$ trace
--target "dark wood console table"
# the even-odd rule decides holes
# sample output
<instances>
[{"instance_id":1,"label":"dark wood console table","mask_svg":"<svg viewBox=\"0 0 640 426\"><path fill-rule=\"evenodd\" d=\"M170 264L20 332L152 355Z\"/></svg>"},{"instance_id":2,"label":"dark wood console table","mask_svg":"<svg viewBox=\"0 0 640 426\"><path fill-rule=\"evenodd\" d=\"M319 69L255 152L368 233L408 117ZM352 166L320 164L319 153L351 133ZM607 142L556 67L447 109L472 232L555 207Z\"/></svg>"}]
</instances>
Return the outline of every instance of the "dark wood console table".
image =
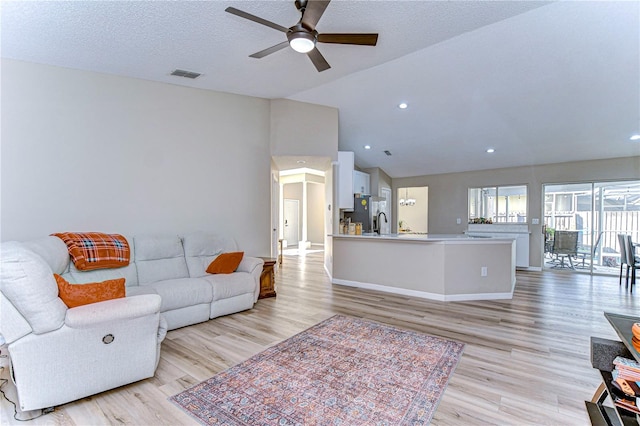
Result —
<instances>
[{"instance_id":1,"label":"dark wood console table","mask_svg":"<svg viewBox=\"0 0 640 426\"><path fill-rule=\"evenodd\" d=\"M604 346L597 346L602 343L607 344L604 340L595 344L592 337L592 363L599 358L598 365L594 367L599 369L602 377L602 382L591 401L585 402L592 425L636 426L640 424L638 415L629 411L615 406L611 407L602 404L608 396L614 394L612 382L613 359L618 355L627 357L631 356L640 363L640 353L633 345L631 340L632 336L631 328L634 322L640 322L640 317L636 317L605 312L605 316L618 335L624 347L620 346L620 351L616 355L615 351L606 350ZM608 341L612 343L620 343Z\"/></svg>"},{"instance_id":2,"label":"dark wood console table","mask_svg":"<svg viewBox=\"0 0 640 426\"><path fill-rule=\"evenodd\" d=\"M271 297L276 297L275 282L275 272L274 268L276 261L276 259L265 257L261 257L264 261L263 270L260 277L260 290L259 299Z\"/></svg>"}]
</instances>

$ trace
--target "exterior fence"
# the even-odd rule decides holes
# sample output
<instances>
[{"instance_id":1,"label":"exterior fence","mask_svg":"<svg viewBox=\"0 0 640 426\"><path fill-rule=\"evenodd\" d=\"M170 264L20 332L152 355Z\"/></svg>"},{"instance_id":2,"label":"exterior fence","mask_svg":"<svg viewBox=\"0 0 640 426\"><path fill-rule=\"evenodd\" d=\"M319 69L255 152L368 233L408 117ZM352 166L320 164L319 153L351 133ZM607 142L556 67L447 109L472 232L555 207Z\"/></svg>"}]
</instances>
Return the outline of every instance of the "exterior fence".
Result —
<instances>
[{"instance_id":1,"label":"exterior fence","mask_svg":"<svg viewBox=\"0 0 640 426\"><path fill-rule=\"evenodd\" d=\"M619 264L620 248L617 235L622 234L631 235L633 242L640 242L640 211L605 211L602 215L602 221L600 222L600 212L580 212L572 214L545 215L545 224L547 229L562 230L572 230L583 231L579 238L579 245L583 247L592 247L596 242L599 234L602 233L593 260L607 258L607 264L615 263ZM594 234L590 232L592 224L597 232Z\"/></svg>"}]
</instances>

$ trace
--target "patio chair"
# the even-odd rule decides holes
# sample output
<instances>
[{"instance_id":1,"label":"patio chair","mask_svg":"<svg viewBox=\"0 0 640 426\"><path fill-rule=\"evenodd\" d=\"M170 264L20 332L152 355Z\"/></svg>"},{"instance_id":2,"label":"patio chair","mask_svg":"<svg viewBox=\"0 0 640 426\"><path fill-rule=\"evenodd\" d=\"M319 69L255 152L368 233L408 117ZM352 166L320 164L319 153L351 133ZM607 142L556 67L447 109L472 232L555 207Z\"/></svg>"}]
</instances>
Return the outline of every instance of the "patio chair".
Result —
<instances>
[{"instance_id":1,"label":"patio chair","mask_svg":"<svg viewBox=\"0 0 640 426\"><path fill-rule=\"evenodd\" d=\"M626 287L628 284L628 276L630 267L628 263L627 256L627 251L626 234L619 234L617 235L620 248L620 266L619 283L620 286L622 282L622 276L623 266L626 266L626 275L625 279Z\"/></svg>"},{"instance_id":2,"label":"patio chair","mask_svg":"<svg viewBox=\"0 0 640 426\"><path fill-rule=\"evenodd\" d=\"M567 267L571 269L575 269L572 258L577 256L578 244L578 231L560 231L556 230L554 234L554 242L552 252L557 258L559 262L551 268L563 268ZM569 265L565 265L565 259L568 259Z\"/></svg>"},{"instance_id":3,"label":"patio chair","mask_svg":"<svg viewBox=\"0 0 640 426\"><path fill-rule=\"evenodd\" d=\"M631 270L631 282L630 289L632 291L636 281L636 270L640 268L640 258L635 252L635 246L630 235L626 235L626 246L627 262L628 266Z\"/></svg>"},{"instance_id":4,"label":"patio chair","mask_svg":"<svg viewBox=\"0 0 640 426\"><path fill-rule=\"evenodd\" d=\"M577 253L577 258L581 259L581 264L575 267L583 269L587 269L588 267L586 264L586 258L591 254L591 262L593 265L593 260L595 257L597 249L600 243L603 232L601 231L599 234L593 247L589 250L584 247L579 247Z\"/></svg>"}]
</instances>

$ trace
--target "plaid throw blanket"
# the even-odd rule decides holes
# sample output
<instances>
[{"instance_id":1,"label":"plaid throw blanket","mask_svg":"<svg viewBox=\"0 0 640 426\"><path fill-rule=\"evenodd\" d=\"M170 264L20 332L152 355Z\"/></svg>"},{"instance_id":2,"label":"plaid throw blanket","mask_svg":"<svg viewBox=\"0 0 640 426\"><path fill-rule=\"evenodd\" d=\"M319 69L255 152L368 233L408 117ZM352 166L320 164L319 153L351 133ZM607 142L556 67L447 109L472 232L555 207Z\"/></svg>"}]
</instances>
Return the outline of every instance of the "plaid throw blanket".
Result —
<instances>
[{"instance_id":1,"label":"plaid throw blanket","mask_svg":"<svg viewBox=\"0 0 640 426\"><path fill-rule=\"evenodd\" d=\"M78 270L89 270L124 267L128 265L130 260L130 249L127 241L122 235L116 234L107 234L95 232L81 233L76 233L67 232L51 234L61 239L67 246L70 255L74 264Z\"/></svg>"}]
</instances>

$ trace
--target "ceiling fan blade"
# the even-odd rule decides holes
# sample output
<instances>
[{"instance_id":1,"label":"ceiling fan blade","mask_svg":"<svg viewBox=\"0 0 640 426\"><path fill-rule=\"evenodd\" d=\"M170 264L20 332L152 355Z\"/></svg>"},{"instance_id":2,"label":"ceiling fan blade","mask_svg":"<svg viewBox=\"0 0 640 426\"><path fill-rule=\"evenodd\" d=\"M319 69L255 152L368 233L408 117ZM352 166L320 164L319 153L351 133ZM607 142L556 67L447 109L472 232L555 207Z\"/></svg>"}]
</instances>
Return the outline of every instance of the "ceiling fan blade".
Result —
<instances>
[{"instance_id":1,"label":"ceiling fan blade","mask_svg":"<svg viewBox=\"0 0 640 426\"><path fill-rule=\"evenodd\" d=\"M314 30L318 22L322 16L325 10L330 2L330 0L308 0L306 4L304 12L301 21L302 25L310 30Z\"/></svg>"},{"instance_id":2,"label":"ceiling fan blade","mask_svg":"<svg viewBox=\"0 0 640 426\"><path fill-rule=\"evenodd\" d=\"M252 21L269 27L280 31L285 33L289 31L289 29L280 25L276 24L272 22L256 16L232 7L228 7L224 10L227 12L235 15Z\"/></svg>"},{"instance_id":3,"label":"ceiling fan blade","mask_svg":"<svg viewBox=\"0 0 640 426\"><path fill-rule=\"evenodd\" d=\"M308 56L311 60L316 68L318 72L321 72L331 68L326 60L316 47L314 49L307 53Z\"/></svg>"},{"instance_id":4,"label":"ceiling fan blade","mask_svg":"<svg viewBox=\"0 0 640 426\"><path fill-rule=\"evenodd\" d=\"M334 34L318 34L317 39L318 42L327 43L342 44L363 45L367 45L374 46L377 44L378 34L373 33L367 34L355 34L351 33L343 34L338 33Z\"/></svg>"},{"instance_id":5,"label":"ceiling fan blade","mask_svg":"<svg viewBox=\"0 0 640 426\"><path fill-rule=\"evenodd\" d=\"M262 58L268 55L283 49L289 46L289 41L284 41L286 42L283 42L263 50L250 55L250 57L255 58Z\"/></svg>"}]
</instances>

